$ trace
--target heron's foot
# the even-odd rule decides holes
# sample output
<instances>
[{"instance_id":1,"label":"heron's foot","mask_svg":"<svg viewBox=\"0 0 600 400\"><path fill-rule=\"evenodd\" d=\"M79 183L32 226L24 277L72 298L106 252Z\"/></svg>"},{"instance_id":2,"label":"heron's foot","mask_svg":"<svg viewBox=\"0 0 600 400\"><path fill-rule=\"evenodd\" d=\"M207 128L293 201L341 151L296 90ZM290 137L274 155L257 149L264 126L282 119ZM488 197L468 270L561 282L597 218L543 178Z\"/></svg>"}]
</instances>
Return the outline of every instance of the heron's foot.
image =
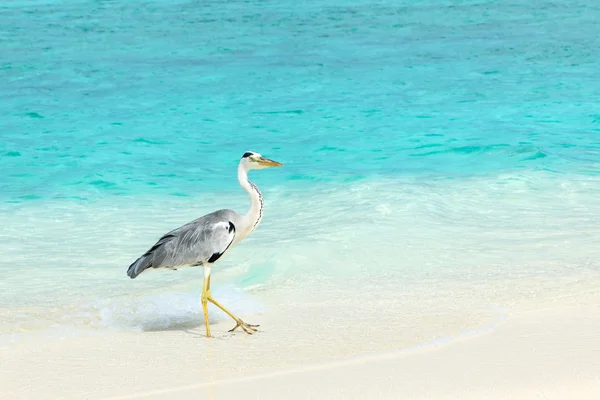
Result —
<instances>
[{"instance_id":1,"label":"heron's foot","mask_svg":"<svg viewBox=\"0 0 600 400\"><path fill-rule=\"evenodd\" d=\"M243 321L240 319L236 319L236 326L230 330L228 331L230 332L234 332L237 328L241 328L245 333L250 335L255 332L256 332L259 325L254 325L248 324Z\"/></svg>"}]
</instances>

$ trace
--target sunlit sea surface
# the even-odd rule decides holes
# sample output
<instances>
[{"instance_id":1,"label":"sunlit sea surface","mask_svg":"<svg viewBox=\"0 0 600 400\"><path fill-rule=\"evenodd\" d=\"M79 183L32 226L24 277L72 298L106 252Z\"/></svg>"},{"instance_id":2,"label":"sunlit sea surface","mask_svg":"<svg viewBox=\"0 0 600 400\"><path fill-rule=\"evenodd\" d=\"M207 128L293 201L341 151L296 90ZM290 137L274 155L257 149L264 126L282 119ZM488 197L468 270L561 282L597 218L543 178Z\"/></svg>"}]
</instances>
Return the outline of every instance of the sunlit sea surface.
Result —
<instances>
[{"instance_id":1,"label":"sunlit sea surface","mask_svg":"<svg viewBox=\"0 0 600 400\"><path fill-rule=\"evenodd\" d=\"M285 168L252 172L251 177L263 191L267 206L259 230L215 266L212 291L241 314L264 313L277 306L269 299L311 303L364 296L382 307L371 313L393 312L417 317L496 312L527 302L553 304L600 291L600 38L596 33L600 5L585 1L525 2L473 1L231 1L196 2L148 1L13 1L0 4L0 348L30 337L66 337L90 331L157 329L201 319L199 300L202 270L154 271L131 281L126 275L126 267L168 230L221 207L246 212L250 202L236 182L236 166L243 152L252 149L285 164Z\"/></svg>"}]
</instances>

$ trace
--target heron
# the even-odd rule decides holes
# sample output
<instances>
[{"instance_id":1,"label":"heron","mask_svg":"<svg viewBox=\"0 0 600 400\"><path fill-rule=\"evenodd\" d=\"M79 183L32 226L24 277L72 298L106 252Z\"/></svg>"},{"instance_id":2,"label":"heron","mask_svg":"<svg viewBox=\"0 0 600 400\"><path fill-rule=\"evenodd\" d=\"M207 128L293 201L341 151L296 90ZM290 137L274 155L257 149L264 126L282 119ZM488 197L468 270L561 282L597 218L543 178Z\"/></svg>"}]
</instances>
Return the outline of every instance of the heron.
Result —
<instances>
[{"instance_id":1,"label":"heron","mask_svg":"<svg viewBox=\"0 0 600 400\"><path fill-rule=\"evenodd\" d=\"M208 318L208 302L214 304L234 320L236 324L229 332L233 332L238 328L249 334L256 332L259 325L251 325L236 316L212 297L210 290L211 267L229 251L257 228L263 216L264 202L262 194L256 185L248 179L248 171L273 167L281 167L283 164L264 157L258 153L250 151L243 154L238 167L238 180L240 185L249 195L251 204L249 212L245 215L241 215L231 209L222 209L203 216L165 234L146 252L130 265L126 273L132 280L147 269L177 269L190 266L202 266L204 270L203 288L201 298L207 337L211 337L210 325Z\"/></svg>"}]
</instances>

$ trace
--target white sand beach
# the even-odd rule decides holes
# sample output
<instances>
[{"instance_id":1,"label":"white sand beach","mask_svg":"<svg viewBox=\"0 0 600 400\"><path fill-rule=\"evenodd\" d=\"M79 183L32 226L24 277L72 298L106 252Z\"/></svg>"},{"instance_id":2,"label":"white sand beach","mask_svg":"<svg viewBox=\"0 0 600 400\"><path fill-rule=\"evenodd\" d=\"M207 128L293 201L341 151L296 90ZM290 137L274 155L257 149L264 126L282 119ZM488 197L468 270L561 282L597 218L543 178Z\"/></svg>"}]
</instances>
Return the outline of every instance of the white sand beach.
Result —
<instances>
[{"instance_id":1,"label":"white sand beach","mask_svg":"<svg viewBox=\"0 0 600 400\"><path fill-rule=\"evenodd\" d=\"M366 327L360 321L344 326L334 319L317 323L318 331L311 331L310 322L301 315L288 316L278 313L268 317L255 315L265 326L257 335L227 334L231 321L219 320L213 326L216 338L203 338L204 326L152 332L125 333L51 342L29 342L0 352L0 385L3 399L223 399L237 398L268 399L397 399L401 398L420 399L598 399L600 394L600 309L596 302L599 296L592 296L577 304L512 312L488 328L438 342L397 351L389 348L394 344L376 332L384 330L385 319ZM363 353L364 349L377 348L373 341L388 351Z\"/></svg>"}]
</instances>

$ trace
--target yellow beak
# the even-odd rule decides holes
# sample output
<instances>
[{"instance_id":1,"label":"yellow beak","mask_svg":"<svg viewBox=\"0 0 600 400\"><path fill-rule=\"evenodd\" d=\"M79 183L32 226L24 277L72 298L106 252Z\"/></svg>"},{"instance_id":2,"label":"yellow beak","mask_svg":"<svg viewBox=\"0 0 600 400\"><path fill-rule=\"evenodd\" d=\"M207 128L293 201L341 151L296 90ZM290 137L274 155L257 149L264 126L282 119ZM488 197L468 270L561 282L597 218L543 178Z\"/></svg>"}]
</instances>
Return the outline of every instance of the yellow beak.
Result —
<instances>
[{"instance_id":1,"label":"yellow beak","mask_svg":"<svg viewBox=\"0 0 600 400\"><path fill-rule=\"evenodd\" d=\"M269 159L264 157L260 157L257 161L258 161L258 163L264 166L271 167L280 167L284 165L280 163Z\"/></svg>"}]
</instances>

